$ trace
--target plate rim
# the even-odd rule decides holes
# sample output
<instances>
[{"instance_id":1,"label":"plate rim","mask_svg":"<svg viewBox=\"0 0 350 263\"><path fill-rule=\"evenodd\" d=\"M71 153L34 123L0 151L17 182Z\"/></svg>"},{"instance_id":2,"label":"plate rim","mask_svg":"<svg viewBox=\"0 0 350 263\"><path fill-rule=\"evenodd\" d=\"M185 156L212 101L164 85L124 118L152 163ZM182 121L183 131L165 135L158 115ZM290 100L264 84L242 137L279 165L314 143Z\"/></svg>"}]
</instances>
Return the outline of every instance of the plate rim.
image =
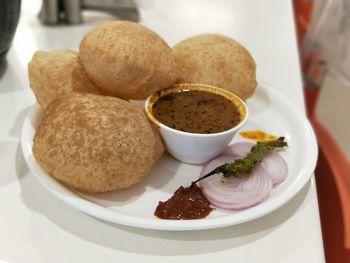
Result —
<instances>
[{"instance_id":1,"label":"plate rim","mask_svg":"<svg viewBox=\"0 0 350 263\"><path fill-rule=\"evenodd\" d=\"M100 219L117 224L146 229L175 231L192 230L212 229L235 225L251 221L262 217L275 211L291 200L296 194L300 192L310 179L315 169L318 156L318 149L316 137L312 127L305 114L300 110L282 94L264 83L259 82L258 87L265 89L289 108L293 111L305 128L305 134L309 141L308 146L311 152L310 158L303 169L298 176L298 182L294 183L292 190L281 194L279 198L275 199L273 205L268 206L265 210L258 209L259 213L249 213L249 210L257 210L253 208L244 210L246 215L245 217L240 217L235 214L238 218L233 223L230 217L205 218L205 224L197 224L201 220L164 220L156 218L141 218L120 213L120 212L108 209L82 197L74 191L64 186L55 179L44 172L35 159L31 149L28 144L26 129L28 123L34 119L40 113L41 109L38 104L34 104L26 116L22 127L21 138L21 147L24 158L31 172L35 177L49 192L68 205L85 213ZM52 188L52 184L59 188Z\"/></svg>"}]
</instances>

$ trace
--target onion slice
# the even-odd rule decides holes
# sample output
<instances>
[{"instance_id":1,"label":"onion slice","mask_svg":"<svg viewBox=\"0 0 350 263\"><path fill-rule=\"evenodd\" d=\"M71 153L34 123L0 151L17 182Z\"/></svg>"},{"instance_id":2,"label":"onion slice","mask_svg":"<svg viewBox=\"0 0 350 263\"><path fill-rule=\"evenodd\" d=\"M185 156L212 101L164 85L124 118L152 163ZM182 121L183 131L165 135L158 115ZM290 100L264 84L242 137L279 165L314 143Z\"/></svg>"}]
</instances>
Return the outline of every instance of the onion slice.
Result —
<instances>
[{"instance_id":1,"label":"onion slice","mask_svg":"<svg viewBox=\"0 0 350 263\"><path fill-rule=\"evenodd\" d=\"M231 177L225 177L221 174L215 174L199 182L201 188L203 193L210 203L215 206L220 208L232 210L239 210L251 207L261 202L267 198L272 188L272 181L269 175L262 166L257 166L252 170L252 174L248 177L241 178ZM200 176L203 176L217 167L225 163L234 162L235 157L225 155L217 158L207 163L203 168Z\"/></svg>"},{"instance_id":2,"label":"onion slice","mask_svg":"<svg viewBox=\"0 0 350 263\"><path fill-rule=\"evenodd\" d=\"M273 186L277 185L283 181L287 177L288 173L288 166L285 160L276 152L273 151L265 155L260 165L262 165L269 174L272 180ZM248 142L240 142L229 145L221 155L232 155L235 159L243 158L249 153L251 149L255 144Z\"/></svg>"},{"instance_id":3,"label":"onion slice","mask_svg":"<svg viewBox=\"0 0 350 263\"><path fill-rule=\"evenodd\" d=\"M244 157L249 153L251 149L255 144L256 143L246 142L240 142L229 145L222 153L222 155L228 155L239 156L240 158Z\"/></svg>"},{"instance_id":4,"label":"onion slice","mask_svg":"<svg viewBox=\"0 0 350 263\"><path fill-rule=\"evenodd\" d=\"M270 153L269 153L265 156L260 164L269 174L271 178L272 182L274 186L280 183L287 177L288 171L288 166L286 162L278 153L272 152Z\"/></svg>"},{"instance_id":5,"label":"onion slice","mask_svg":"<svg viewBox=\"0 0 350 263\"><path fill-rule=\"evenodd\" d=\"M216 207L231 210L240 210L254 206L265 200L268 196L273 186L274 186L282 182L288 176L288 166L285 160L276 152L269 152L263 159L261 163L256 165L249 177L235 178L237 177L225 177L221 174L215 174L199 182L202 192L211 204ZM218 157L205 164L201 171L200 178L212 171L219 166L228 163L234 163L235 160L244 158L255 144L248 142L240 142L231 145Z\"/></svg>"},{"instance_id":6,"label":"onion slice","mask_svg":"<svg viewBox=\"0 0 350 263\"><path fill-rule=\"evenodd\" d=\"M220 155L220 156L206 163L203 167L201 171L200 176L201 177L207 174L212 171L219 166L220 166L226 163L232 163L236 160L242 157L238 156L228 155Z\"/></svg>"}]
</instances>

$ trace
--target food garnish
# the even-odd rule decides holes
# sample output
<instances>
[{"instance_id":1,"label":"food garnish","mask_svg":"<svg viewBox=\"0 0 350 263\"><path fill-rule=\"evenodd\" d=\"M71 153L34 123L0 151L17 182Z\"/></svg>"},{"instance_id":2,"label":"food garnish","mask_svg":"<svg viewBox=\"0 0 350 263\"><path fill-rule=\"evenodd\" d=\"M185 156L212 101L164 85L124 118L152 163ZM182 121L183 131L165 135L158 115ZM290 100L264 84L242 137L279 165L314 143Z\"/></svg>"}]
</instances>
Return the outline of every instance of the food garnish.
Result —
<instances>
[{"instance_id":1,"label":"food garnish","mask_svg":"<svg viewBox=\"0 0 350 263\"><path fill-rule=\"evenodd\" d=\"M199 179L195 181L187 188L181 187L177 190L172 198L165 202L160 202L155 213L159 217L165 219L196 219L194 218L180 218L183 209L193 209L198 201L179 197L182 193L186 198L186 191L199 191L208 202L215 207L231 210L242 210L257 205L267 198L273 187L282 182L286 177L288 173L288 167L286 161L274 150L288 147L283 137L279 137L278 139L265 142L257 142L256 144L248 142L241 142L230 145L220 156L210 161L203 166ZM162 212L161 216L158 214L161 210ZM200 188L196 184L198 181ZM204 216L197 218L203 218Z\"/></svg>"},{"instance_id":2,"label":"food garnish","mask_svg":"<svg viewBox=\"0 0 350 263\"><path fill-rule=\"evenodd\" d=\"M266 199L271 191L273 184L268 172L259 165L253 169L250 176L238 178L232 176L230 177L225 177L220 173L216 173L204 180L200 181L199 185L203 194L211 204L215 207L230 210L240 210L248 208L260 203ZM203 169L202 174L211 167L213 163L211 160ZM231 162L234 162L234 157L229 156ZM228 160L225 160L226 163Z\"/></svg>"},{"instance_id":3,"label":"food garnish","mask_svg":"<svg viewBox=\"0 0 350 263\"><path fill-rule=\"evenodd\" d=\"M199 180L200 187L203 193L210 203L215 207L231 210L242 210L257 205L266 199L272 189L283 181L287 176L288 172L288 168L287 164L280 154L274 150L278 148L273 148L265 154L263 159L255 165L255 167L247 174L250 176L242 176L238 177L232 176L226 177L221 173L215 173L203 180ZM253 148L258 144L247 142L240 142L231 145L218 157L205 164L200 174L201 179L216 168L228 164L233 164L240 160L244 159L251 153ZM277 145L281 144L278 141Z\"/></svg>"},{"instance_id":4,"label":"food garnish","mask_svg":"<svg viewBox=\"0 0 350 263\"><path fill-rule=\"evenodd\" d=\"M262 161L257 165L260 165L268 171L272 180L273 185L276 185L283 181L287 175L288 171L288 166L285 160L281 157L279 153L275 151L271 151L265 155ZM243 158L249 153L251 149L255 144L251 142L240 142L229 145L226 149L221 155L224 156L232 156L236 159L239 158Z\"/></svg>"},{"instance_id":5,"label":"food garnish","mask_svg":"<svg viewBox=\"0 0 350 263\"><path fill-rule=\"evenodd\" d=\"M264 142L272 140L275 140L279 138L280 137L270 134L266 133L260 130L254 130L250 131L243 131L239 133L242 137L248 139L256 141Z\"/></svg>"},{"instance_id":6,"label":"food garnish","mask_svg":"<svg viewBox=\"0 0 350 263\"><path fill-rule=\"evenodd\" d=\"M287 142L284 141L284 137L280 137L276 140L273 140L265 142L259 142L254 146L251 149L247 156L241 159L237 159L234 163L226 163L217 167L213 170L192 183L192 185L214 174L221 173L224 177L228 177L233 176L238 178L243 176L247 176L257 164L261 162L264 156L271 151L277 148L282 148L287 146Z\"/></svg>"}]
</instances>

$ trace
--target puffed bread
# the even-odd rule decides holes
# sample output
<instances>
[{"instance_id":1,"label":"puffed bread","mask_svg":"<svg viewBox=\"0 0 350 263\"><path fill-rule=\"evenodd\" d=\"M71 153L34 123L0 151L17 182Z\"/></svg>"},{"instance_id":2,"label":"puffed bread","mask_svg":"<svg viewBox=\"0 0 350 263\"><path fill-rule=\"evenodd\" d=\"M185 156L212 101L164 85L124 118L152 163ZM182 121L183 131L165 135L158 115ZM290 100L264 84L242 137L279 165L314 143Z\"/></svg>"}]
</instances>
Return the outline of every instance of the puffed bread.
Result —
<instances>
[{"instance_id":1,"label":"puffed bread","mask_svg":"<svg viewBox=\"0 0 350 263\"><path fill-rule=\"evenodd\" d=\"M72 93L55 100L47 107L38 127L34 138L33 151L35 158L43 169L58 180L75 189L86 192L104 192L129 187L141 181L149 172L164 151L163 145L159 134L149 121L141 108L129 102L117 98L81 93Z\"/></svg>"},{"instance_id":2,"label":"puffed bread","mask_svg":"<svg viewBox=\"0 0 350 263\"><path fill-rule=\"evenodd\" d=\"M230 38L221 35L213 34L205 34L189 38L175 45L173 48L179 73L178 83L199 83L217 86L225 89L237 95L244 100L252 96L257 85L256 78L256 65L250 53L241 45L236 41Z\"/></svg>"},{"instance_id":3,"label":"puffed bread","mask_svg":"<svg viewBox=\"0 0 350 263\"><path fill-rule=\"evenodd\" d=\"M135 23L123 21L115 21L106 23L96 27L87 33L81 41L80 46L80 57L84 68L89 76L97 86L101 89L104 94L126 99L142 100L147 98L150 94L164 88L171 86L175 81L177 76L176 63L171 48L155 33L145 27Z\"/></svg>"},{"instance_id":4,"label":"puffed bread","mask_svg":"<svg viewBox=\"0 0 350 263\"><path fill-rule=\"evenodd\" d=\"M77 52L65 49L61 49L48 52L40 51L35 52L28 66L30 86L34 93L39 104L44 108L52 101L60 96L76 91L79 92L84 92L96 94L100 94L99 90L87 76L82 66Z\"/></svg>"}]
</instances>

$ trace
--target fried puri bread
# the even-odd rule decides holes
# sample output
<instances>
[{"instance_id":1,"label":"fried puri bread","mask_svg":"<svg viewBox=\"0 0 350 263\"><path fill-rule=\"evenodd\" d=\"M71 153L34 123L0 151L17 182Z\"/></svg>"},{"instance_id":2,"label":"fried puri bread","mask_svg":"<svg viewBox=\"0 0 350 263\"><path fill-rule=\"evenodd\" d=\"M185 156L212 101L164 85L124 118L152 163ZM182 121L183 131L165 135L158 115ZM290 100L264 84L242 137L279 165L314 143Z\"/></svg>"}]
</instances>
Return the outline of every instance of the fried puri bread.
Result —
<instances>
[{"instance_id":1,"label":"fried puri bread","mask_svg":"<svg viewBox=\"0 0 350 263\"><path fill-rule=\"evenodd\" d=\"M34 93L39 104L44 108L52 101L60 96L70 93L74 91L91 93L96 94L100 94L100 92L96 85L89 79L82 66L77 52L65 49L48 52L40 51L35 52L32 59L29 64L28 67L30 86Z\"/></svg>"},{"instance_id":2,"label":"fried puri bread","mask_svg":"<svg viewBox=\"0 0 350 263\"><path fill-rule=\"evenodd\" d=\"M34 136L33 153L40 166L48 173L63 183L75 189L86 192L104 192L128 187L141 181L149 172L164 151L160 135L148 120L143 110L139 107L129 102L117 98L104 96L80 93L72 93L54 100L46 109Z\"/></svg>"},{"instance_id":3,"label":"fried puri bread","mask_svg":"<svg viewBox=\"0 0 350 263\"><path fill-rule=\"evenodd\" d=\"M252 96L256 88L256 65L251 55L244 47L234 40L227 37L215 34L205 34L189 38L177 44L173 48L179 73L178 83L199 83L217 86L225 89L237 95L244 100Z\"/></svg>"},{"instance_id":4,"label":"fried puri bread","mask_svg":"<svg viewBox=\"0 0 350 263\"><path fill-rule=\"evenodd\" d=\"M177 75L175 59L171 48L157 34L138 24L124 21L116 21L103 24L93 29L84 36L80 44L80 57L84 68L89 76L97 86L101 89L104 94L126 99L142 100L148 97L152 93L170 86L175 82Z\"/></svg>"}]
</instances>

